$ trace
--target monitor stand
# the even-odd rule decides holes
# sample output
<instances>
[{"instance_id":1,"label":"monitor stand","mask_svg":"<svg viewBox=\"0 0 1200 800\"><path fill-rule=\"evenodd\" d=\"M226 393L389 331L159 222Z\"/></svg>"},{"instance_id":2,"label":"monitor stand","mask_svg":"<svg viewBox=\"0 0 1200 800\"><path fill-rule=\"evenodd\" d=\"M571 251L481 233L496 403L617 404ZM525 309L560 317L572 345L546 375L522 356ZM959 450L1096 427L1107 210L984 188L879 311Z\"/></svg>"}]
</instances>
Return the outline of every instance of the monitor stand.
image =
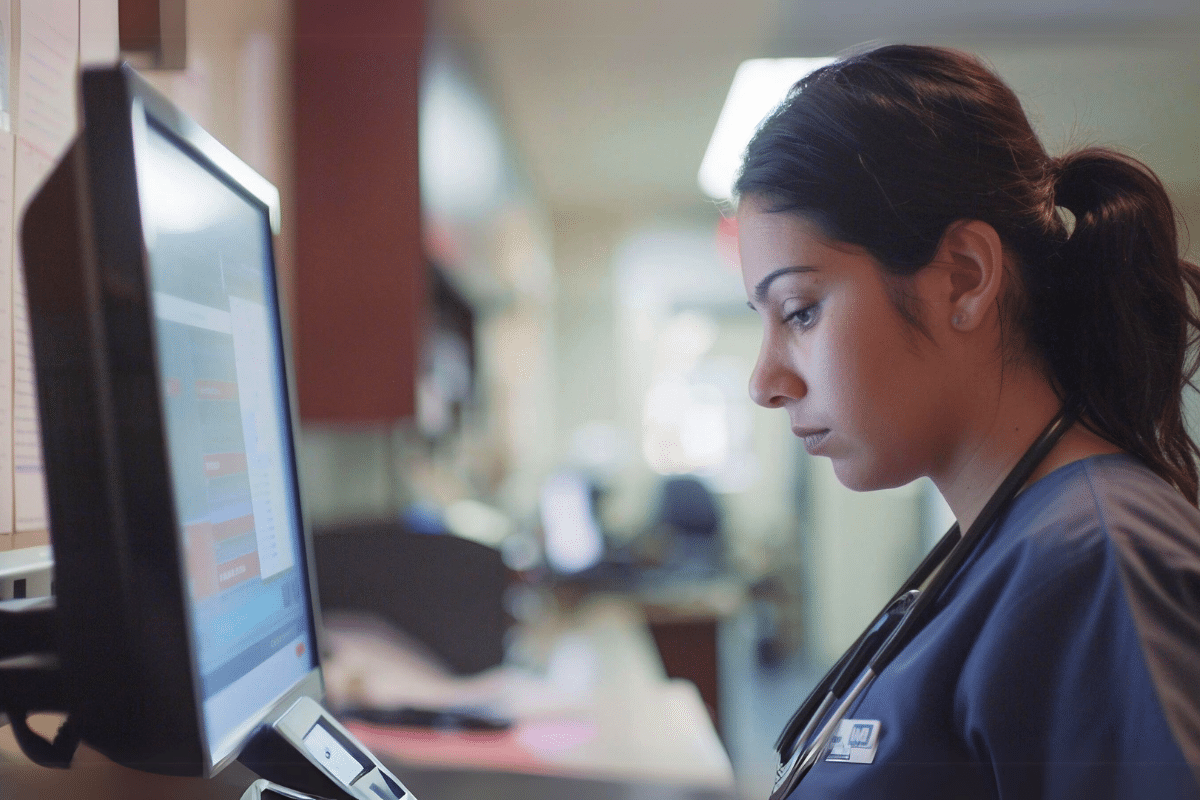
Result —
<instances>
[{"instance_id":1,"label":"monitor stand","mask_svg":"<svg viewBox=\"0 0 1200 800\"><path fill-rule=\"evenodd\" d=\"M69 765L79 742L68 719L51 742L29 729L27 718L29 714L39 712L63 712L67 710L66 695L58 659L55 623L55 602L53 597L0 601L0 711L8 717L16 740L23 753L33 762L42 766L64 768Z\"/></svg>"},{"instance_id":2,"label":"monitor stand","mask_svg":"<svg viewBox=\"0 0 1200 800\"><path fill-rule=\"evenodd\" d=\"M270 783L255 789L261 782L254 782L242 800L257 798L329 798L333 800L398 800L412 797L398 779L315 700L302 696L273 724L261 727L242 750L238 760ZM281 792L284 786L294 794Z\"/></svg>"}]
</instances>

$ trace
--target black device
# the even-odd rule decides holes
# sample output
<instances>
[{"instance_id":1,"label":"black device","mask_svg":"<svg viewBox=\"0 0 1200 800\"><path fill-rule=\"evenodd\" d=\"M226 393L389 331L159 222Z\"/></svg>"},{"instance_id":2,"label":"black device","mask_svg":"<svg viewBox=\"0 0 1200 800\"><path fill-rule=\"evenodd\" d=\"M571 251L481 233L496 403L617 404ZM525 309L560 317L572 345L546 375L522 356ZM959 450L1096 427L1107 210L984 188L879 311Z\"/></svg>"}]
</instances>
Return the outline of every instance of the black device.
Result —
<instances>
[{"instance_id":1,"label":"black device","mask_svg":"<svg viewBox=\"0 0 1200 800\"><path fill-rule=\"evenodd\" d=\"M19 623L0 616L2 629L21 625L34 631L4 650L40 654L16 671L0 670L0 699L27 754L43 764L65 765L79 740L125 766L167 774L212 776L237 757L266 779L313 795L391 800L407 794L398 781L316 702L323 696L310 539L301 513L294 438L297 422L271 245L280 207L276 190L127 67L84 70L81 86L81 133L31 202L21 230L55 566L55 606ZM66 710L69 719L54 743L30 733L24 715L38 710Z\"/></svg>"},{"instance_id":2,"label":"black device","mask_svg":"<svg viewBox=\"0 0 1200 800\"><path fill-rule=\"evenodd\" d=\"M338 715L343 719L358 720L376 725L427 728L449 731L463 731L489 733L502 732L512 727L513 720L484 707L434 707L395 706L391 707L352 707L341 709Z\"/></svg>"}]
</instances>

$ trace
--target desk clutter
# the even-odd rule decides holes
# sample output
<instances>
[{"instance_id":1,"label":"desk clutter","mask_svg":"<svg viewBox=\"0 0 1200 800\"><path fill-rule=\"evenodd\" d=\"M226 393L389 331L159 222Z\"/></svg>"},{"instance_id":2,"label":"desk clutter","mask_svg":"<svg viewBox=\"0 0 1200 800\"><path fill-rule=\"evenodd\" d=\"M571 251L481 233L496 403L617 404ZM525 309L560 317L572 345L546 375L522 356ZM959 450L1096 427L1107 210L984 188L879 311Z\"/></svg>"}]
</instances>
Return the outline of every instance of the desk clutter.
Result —
<instances>
[{"instance_id":1,"label":"desk clutter","mask_svg":"<svg viewBox=\"0 0 1200 800\"><path fill-rule=\"evenodd\" d=\"M516 630L507 662L470 676L456 676L421 644L374 616L331 613L326 620L324 675L331 709L394 708L482 709L513 724L490 731L457 727L381 725L345 716L343 722L365 745L403 770L405 765L674 785L730 793L735 785L730 762L693 683L667 679L638 605L612 597L595 597L568 614L556 614Z\"/></svg>"}]
</instances>

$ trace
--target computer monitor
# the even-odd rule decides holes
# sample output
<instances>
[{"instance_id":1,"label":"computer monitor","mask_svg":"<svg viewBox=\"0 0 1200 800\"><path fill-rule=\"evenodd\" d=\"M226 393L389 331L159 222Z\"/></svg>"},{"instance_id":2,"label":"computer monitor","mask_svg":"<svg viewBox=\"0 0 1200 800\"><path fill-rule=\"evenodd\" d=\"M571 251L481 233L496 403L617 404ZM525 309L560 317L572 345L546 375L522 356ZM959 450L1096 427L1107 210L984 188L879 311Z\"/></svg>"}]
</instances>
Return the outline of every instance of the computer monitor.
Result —
<instances>
[{"instance_id":1,"label":"computer monitor","mask_svg":"<svg viewBox=\"0 0 1200 800\"><path fill-rule=\"evenodd\" d=\"M553 573L564 576L580 574L598 565L605 555L605 542L596 513L593 485L581 472L564 469L551 474L542 485L540 503L543 545L547 564Z\"/></svg>"},{"instance_id":2,"label":"computer monitor","mask_svg":"<svg viewBox=\"0 0 1200 800\"><path fill-rule=\"evenodd\" d=\"M129 69L85 70L81 88L82 133L26 210L22 238L55 568L58 638L66 709L78 738L120 763L158 773L212 775L252 745L258 760L286 762L289 745L347 787L360 779L380 784L371 797L404 794L389 773L313 702L322 696L311 549L299 500L295 442L296 418L271 244L280 209L276 190Z\"/></svg>"}]
</instances>

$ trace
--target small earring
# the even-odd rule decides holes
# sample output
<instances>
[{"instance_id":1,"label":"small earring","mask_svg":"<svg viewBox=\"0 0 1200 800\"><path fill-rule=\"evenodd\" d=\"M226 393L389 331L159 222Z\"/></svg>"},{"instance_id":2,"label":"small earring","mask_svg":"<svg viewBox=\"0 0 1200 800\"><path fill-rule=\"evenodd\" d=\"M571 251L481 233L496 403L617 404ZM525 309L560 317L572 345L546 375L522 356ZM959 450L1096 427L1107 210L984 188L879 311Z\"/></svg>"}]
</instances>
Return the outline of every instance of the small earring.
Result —
<instances>
[{"instance_id":1,"label":"small earring","mask_svg":"<svg viewBox=\"0 0 1200 800\"><path fill-rule=\"evenodd\" d=\"M952 318L952 325L957 328L962 326L965 321L965 315L961 312L957 312Z\"/></svg>"}]
</instances>

